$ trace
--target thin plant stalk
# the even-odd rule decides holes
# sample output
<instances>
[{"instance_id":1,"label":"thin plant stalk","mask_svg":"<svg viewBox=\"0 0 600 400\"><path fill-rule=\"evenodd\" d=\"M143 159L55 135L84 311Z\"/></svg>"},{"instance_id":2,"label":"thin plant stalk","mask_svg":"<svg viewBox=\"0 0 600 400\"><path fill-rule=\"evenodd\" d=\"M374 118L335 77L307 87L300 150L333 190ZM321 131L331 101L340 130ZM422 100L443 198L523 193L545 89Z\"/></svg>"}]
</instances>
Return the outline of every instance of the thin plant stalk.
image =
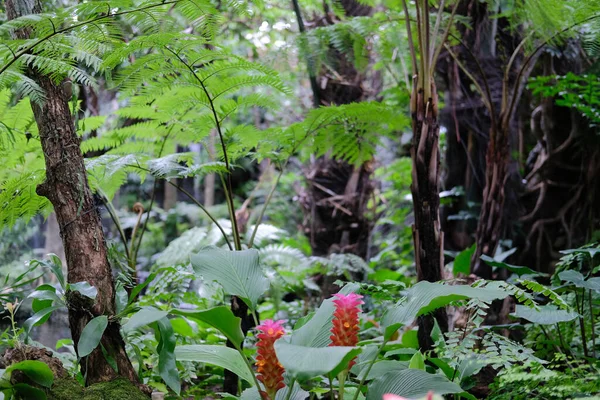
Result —
<instances>
[{"instance_id":1,"label":"thin plant stalk","mask_svg":"<svg viewBox=\"0 0 600 400\"><path fill-rule=\"evenodd\" d=\"M292 395L293 389L294 386L296 381L293 379L292 379L289 386L288 387L288 393L286 395L285 400L290 400Z\"/></svg>"},{"instance_id":2,"label":"thin plant stalk","mask_svg":"<svg viewBox=\"0 0 600 400\"><path fill-rule=\"evenodd\" d=\"M370 360L369 364L357 387L357 390L354 395L352 400L357 400L361 392L361 388L362 388L372 368L377 360L379 355L387 343L388 343L389 339L384 339L384 340L377 350L372 360Z\"/></svg>"},{"instance_id":3,"label":"thin plant stalk","mask_svg":"<svg viewBox=\"0 0 600 400\"><path fill-rule=\"evenodd\" d=\"M589 295L589 307L591 323L592 346L592 349L593 357L596 358L595 341L596 343L595 326L593 307L593 293L591 289L590 289L588 293Z\"/></svg>"}]
</instances>

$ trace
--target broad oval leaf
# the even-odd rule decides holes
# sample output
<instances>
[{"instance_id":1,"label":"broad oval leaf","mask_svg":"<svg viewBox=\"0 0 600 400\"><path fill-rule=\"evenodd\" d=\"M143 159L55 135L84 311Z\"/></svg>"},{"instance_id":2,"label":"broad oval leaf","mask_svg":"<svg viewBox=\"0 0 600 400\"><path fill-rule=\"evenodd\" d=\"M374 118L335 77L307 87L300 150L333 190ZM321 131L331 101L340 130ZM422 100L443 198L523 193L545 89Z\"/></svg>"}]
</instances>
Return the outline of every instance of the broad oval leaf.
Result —
<instances>
[{"instance_id":1,"label":"broad oval leaf","mask_svg":"<svg viewBox=\"0 0 600 400\"><path fill-rule=\"evenodd\" d=\"M206 363L224 368L234 373L252 385L254 384L254 379L240 353L233 349L219 345L183 345L177 347L175 351L177 361L189 361Z\"/></svg>"},{"instance_id":2,"label":"broad oval leaf","mask_svg":"<svg viewBox=\"0 0 600 400\"><path fill-rule=\"evenodd\" d=\"M600 292L600 277L586 279L580 272L573 270L566 270L568 271L563 271L558 274L559 278L563 281L571 283L580 288L584 288Z\"/></svg>"},{"instance_id":3,"label":"broad oval leaf","mask_svg":"<svg viewBox=\"0 0 600 400\"><path fill-rule=\"evenodd\" d=\"M58 305L63 303L62 299L56 294L56 290L53 286L46 284L41 285L34 291L27 296L29 298L45 301L49 300L52 302L56 302Z\"/></svg>"},{"instance_id":4,"label":"broad oval leaf","mask_svg":"<svg viewBox=\"0 0 600 400\"><path fill-rule=\"evenodd\" d=\"M221 285L226 293L240 297L248 306L254 312L259 299L269 289L269 281L264 275L259 263L259 254L257 250L253 249L238 251L230 251L221 249L214 247L209 247L196 254L191 256L191 263L196 273L208 281L215 281Z\"/></svg>"},{"instance_id":5,"label":"broad oval leaf","mask_svg":"<svg viewBox=\"0 0 600 400\"><path fill-rule=\"evenodd\" d=\"M139 328L147 325L157 321L167 316L168 312L157 309L153 307L143 307L131 317L127 323L122 327L123 331L127 333Z\"/></svg>"},{"instance_id":6,"label":"broad oval leaf","mask_svg":"<svg viewBox=\"0 0 600 400\"><path fill-rule=\"evenodd\" d=\"M77 353L79 358L82 358L88 355L97 347L108 324L108 317L103 315L90 320L83 330L77 345Z\"/></svg>"},{"instance_id":7,"label":"broad oval leaf","mask_svg":"<svg viewBox=\"0 0 600 400\"><path fill-rule=\"evenodd\" d=\"M439 395L464 392L460 386L450 381L444 376L437 374L431 374L421 370L413 369L405 369L407 370L389 372L373 381L368 387L366 400L381 400L384 394L389 393L408 398L420 398L426 396L430 390Z\"/></svg>"},{"instance_id":8,"label":"broad oval leaf","mask_svg":"<svg viewBox=\"0 0 600 400\"><path fill-rule=\"evenodd\" d=\"M310 347L326 347L331 343L330 336L331 334L333 314L335 310L335 306L332 297L323 301L321 305L310 319L299 328L295 330L292 334L290 342L295 345ZM339 293L346 294L353 293L359 290L359 285L355 284L348 284L341 289Z\"/></svg>"},{"instance_id":9,"label":"broad oval leaf","mask_svg":"<svg viewBox=\"0 0 600 400\"><path fill-rule=\"evenodd\" d=\"M91 299L95 299L98 293L97 288L91 285L87 282L86 281L82 281L82 282L73 283L69 283L68 286L68 290L76 291L80 293L82 295Z\"/></svg>"},{"instance_id":10,"label":"broad oval leaf","mask_svg":"<svg viewBox=\"0 0 600 400\"><path fill-rule=\"evenodd\" d=\"M523 266L518 266L509 264L504 262L498 261L486 255L482 255L480 258L487 264L493 267L504 269L506 269L515 274L519 276L526 275L540 275L539 273L527 267Z\"/></svg>"},{"instance_id":11,"label":"broad oval leaf","mask_svg":"<svg viewBox=\"0 0 600 400\"><path fill-rule=\"evenodd\" d=\"M404 370L409 368L409 363L405 361L387 360L383 360L375 363L372 367L367 376L364 380L368 381L372 380L385 374L392 371L399 371ZM366 372L367 368L363 368L357 376L357 379L362 379Z\"/></svg>"},{"instance_id":12,"label":"broad oval leaf","mask_svg":"<svg viewBox=\"0 0 600 400\"><path fill-rule=\"evenodd\" d=\"M410 361L409 364L409 368L414 369L423 370L424 372L425 368L425 360L423 356L420 351L417 351L413 356Z\"/></svg>"},{"instance_id":13,"label":"broad oval leaf","mask_svg":"<svg viewBox=\"0 0 600 400\"><path fill-rule=\"evenodd\" d=\"M425 281L421 281L406 291L406 301L389 309L384 315L382 324L385 328L385 336L389 339L394 332L401 326L411 324L417 316L423 315L445 306L455 301L474 298L488 302L506 297L510 294L508 292L490 287L473 287L466 285L450 285Z\"/></svg>"},{"instance_id":14,"label":"broad oval leaf","mask_svg":"<svg viewBox=\"0 0 600 400\"><path fill-rule=\"evenodd\" d=\"M236 347L240 347L245 337L241 328L241 319L235 316L229 308L224 306L219 306L205 310L181 310L175 309L170 311L171 314L183 316L191 319L195 319L206 323L217 329L227 337Z\"/></svg>"},{"instance_id":15,"label":"broad oval leaf","mask_svg":"<svg viewBox=\"0 0 600 400\"><path fill-rule=\"evenodd\" d=\"M294 382L292 389L291 387L292 392L288 393L290 389L288 385L276 392L275 400L305 400L310 397L310 393L302 389L298 382Z\"/></svg>"},{"instance_id":16,"label":"broad oval leaf","mask_svg":"<svg viewBox=\"0 0 600 400\"><path fill-rule=\"evenodd\" d=\"M46 400L47 398L46 393L42 390L38 388L32 386L25 383L18 383L14 385L13 384L12 388L17 396L20 398L25 399Z\"/></svg>"},{"instance_id":17,"label":"broad oval leaf","mask_svg":"<svg viewBox=\"0 0 600 400\"><path fill-rule=\"evenodd\" d=\"M172 390L179 395L181 390L181 384L176 364L175 350L176 344L176 340L173 329L167 317L164 317L157 321L157 327L160 334L160 341L157 349L159 354L158 370L161 377Z\"/></svg>"},{"instance_id":18,"label":"broad oval leaf","mask_svg":"<svg viewBox=\"0 0 600 400\"><path fill-rule=\"evenodd\" d=\"M33 327L43 324L49 317L52 312L63 307L61 306L51 306L43 309L37 312L26 320L24 324L27 333L29 333Z\"/></svg>"},{"instance_id":19,"label":"broad oval leaf","mask_svg":"<svg viewBox=\"0 0 600 400\"><path fill-rule=\"evenodd\" d=\"M525 319L533 323L544 325L552 325L561 322L567 322L577 318L579 314L573 311L562 310L553 305L547 305L539 306L539 310L522 305L516 305L515 311L511 316Z\"/></svg>"},{"instance_id":20,"label":"broad oval leaf","mask_svg":"<svg viewBox=\"0 0 600 400\"><path fill-rule=\"evenodd\" d=\"M6 368L5 372L9 373L15 370L21 371L30 379L37 384L48 388L52 386L54 379L53 373L49 366L42 361L32 360L27 360L12 364Z\"/></svg>"},{"instance_id":21,"label":"broad oval leaf","mask_svg":"<svg viewBox=\"0 0 600 400\"><path fill-rule=\"evenodd\" d=\"M347 367L349 362L361 352L360 348L342 346L322 347L317 348L293 345L283 340L277 340L274 345L277 357L279 361L284 367L287 374L293 379L300 381L304 381L318 376L330 374L335 375Z\"/></svg>"},{"instance_id":22,"label":"broad oval leaf","mask_svg":"<svg viewBox=\"0 0 600 400\"><path fill-rule=\"evenodd\" d=\"M471 259L473 254L475 250L476 244L473 244L472 246L460 252L455 258L453 262L453 273L455 276L460 273L467 275L470 273L470 269Z\"/></svg>"}]
</instances>

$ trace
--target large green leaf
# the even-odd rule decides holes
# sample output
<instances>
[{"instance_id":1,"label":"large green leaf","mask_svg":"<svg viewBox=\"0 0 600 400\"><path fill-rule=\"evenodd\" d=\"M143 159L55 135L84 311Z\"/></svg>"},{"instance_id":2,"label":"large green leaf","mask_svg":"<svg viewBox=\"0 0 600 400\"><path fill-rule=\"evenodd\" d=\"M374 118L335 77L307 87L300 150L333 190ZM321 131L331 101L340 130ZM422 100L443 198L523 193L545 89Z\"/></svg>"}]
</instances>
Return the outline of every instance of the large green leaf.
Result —
<instances>
[{"instance_id":1,"label":"large green leaf","mask_svg":"<svg viewBox=\"0 0 600 400\"><path fill-rule=\"evenodd\" d=\"M399 371L404 370L409 368L409 363L405 361L387 360L383 360L375 363L372 367L368 375L364 380L368 381L372 380L385 374L392 371ZM357 376L357 379L362 379L366 372L367 368L363 368Z\"/></svg>"},{"instance_id":2,"label":"large green leaf","mask_svg":"<svg viewBox=\"0 0 600 400\"><path fill-rule=\"evenodd\" d=\"M574 284L576 287L588 289L600 292L600 277L590 278L586 280L583 275L579 272L574 270L566 270L568 271L563 271L558 274L559 278L564 281Z\"/></svg>"},{"instance_id":3,"label":"large green leaf","mask_svg":"<svg viewBox=\"0 0 600 400\"><path fill-rule=\"evenodd\" d=\"M39 286L36 290L29 294L27 297L30 298L43 301L50 301L49 305L56 301L57 305L64 305L63 301L56 293L56 289L52 286L48 284L44 284Z\"/></svg>"},{"instance_id":4,"label":"large green leaf","mask_svg":"<svg viewBox=\"0 0 600 400\"><path fill-rule=\"evenodd\" d=\"M413 369L407 369L405 370L389 372L374 380L368 387L366 400L381 400L384 394L389 393L408 398L420 398L425 396L430 391L440 395L454 393L459 393L463 391L459 385L450 381L444 376L437 374L431 374L421 370Z\"/></svg>"},{"instance_id":5,"label":"large green leaf","mask_svg":"<svg viewBox=\"0 0 600 400\"><path fill-rule=\"evenodd\" d=\"M506 269L513 273L517 274L519 276L526 275L539 275L539 273L527 267L523 266L519 266L508 264L504 262L497 261L490 257L482 254L481 258L485 263L493 267L504 269Z\"/></svg>"},{"instance_id":6,"label":"large green leaf","mask_svg":"<svg viewBox=\"0 0 600 400\"><path fill-rule=\"evenodd\" d=\"M82 358L88 355L97 347L108 324L108 317L103 315L90 320L83 330L77 345L77 353L80 358Z\"/></svg>"},{"instance_id":7,"label":"large green leaf","mask_svg":"<svg viewBox=\"0 0 600 400\"><path fill-rule=\"evenodd\" d=\"M323 301L321 305L309 321L292 333L291 339L291 343L298 346L315 347L326 347L331 343L330 336L331 334L333 314L335 310L335 306L331 298ZM341 288L340 293L345 294L356 292L360 287L356 284L349 284Z\"/></svg>"},{"instance_id":8,"label":"large green leaf","mask_svg":"<svg viewBox=\"0 0 600 400\"><path fill-rule=\"evenodd\" d=\"M176 340L173 329L167 317L164 317L156 322L158 330L160 334L160 338L157 350L159 354L158 371L160 376L173 391L179 395L181 388L181 384L176 364L175 350L176 344Z\"/></svg>"},{"instance_id":9,"label":"large green leaf","mask_svg":"<svg viewBox=\"0 0 600 400\"><path fill-rule=\"evenodd\" d=\"M467 275L470 273L470 269L471 259L473 254L475 250L476 244L473 244L472 246L460 252L455 258L453 262L453 273L455 276L460 273Z\"/></svg>"},{"instance_id":10,"label":"large green leaf","mask_svg":"<svg viewBox=\"0 0 600 400\"><path fill-rule=\"evenodd\" d=\"M15 370L21 371L30 379L37 384L48 388L52 386L54 379L52 370L43 362L35 360L27 360L12 364L6 368L5 372L10 373Z\"/></svg>"},{"instance_id":11,"label":"large green leaf","mask_svg":"<svg viewBox=\"0 0 600 400\"><path fill-rule=\"evenodd\" d=\"M293 345L283 340L277 340L274 345L278 360L283 366L287 374L293 379L304 381L318 376L330 374L336 375L344 369L352 359L360 353L360 348L342 346L322 347L317 348Z\"/></svg>"},{"instance_id":12,"label":"large green leaf","mask_svg":"<svg viewBox=\"0 0 600 400\"><path fill-rule=\"evenodd\" d=\"M17 383L11 387L19 399L25 399L46 400L47 398L46 393L42 390L38 388L32 386L25 383Z\"/></svg>"},{"instance_id":13,"label":"large green leaf","mask_svg":"<svg viewBox=\"0 0 600 400\"><path fill-rule=\"evenodd\" d=\"M249 370L241 354L236 350L220 345L183 345L177 347L175 351L177 361L190 361L206 363L218 366L228 370L234 373L252 385L254 384L254 379L252 374Z\"/></svg>"},{"instance_id":14,"label":"large green leaf","mask_svg":"<svg viewBox=\"0 0 600 400\"><path fill-rule=\"evenodd\" d=\"M143 307L131 317L127 323L122 327L124 332L128 333L129 332L157 321L167 316L168 312L157 309L153 307Z\"/></svg>"},{"instance_id":15,"label":"large green leaf","mask_svg":"<svg viewBox=\"0 0 600 400\"><path fill-rule=\"evenodd\" d=\"M547 305L539 306L539 310L521 305L516 305L515 312L511 315L517 318L522 318L534 323L544 325L552 325L557 323L570 321L578 317L578 313L560 309L553 305Z\"/></svg>"},{"instance_id":16,"label":"large green leaf","mask_svg":"<svg viewBox=\"0 0 600 400\"><path fill-rule=\"evenodd\" d=\"M98 293L97 288L91 285L85 281L74 283L70 283L66 286L68 286L68 290L77 291L82 295L91 299L95 299Z\"/></svg>"},{"instance_id":17,"label":"large green leaf","mask_svg":"<svg viewBox=\"0 0 600 400\"><path fill-rule=\"evenodd\" d=\"M235 316L229 308L224 306L220 306L205 310L181 310L175 309L170 311L171 314L179 315L204 322L212 326L217 329L222 333L235 345L239 347L245 338L241 328L241 319Z\"/></svg>"},{"instance_id":18,"label":"large green leaf","mask_svg":"<svg viewBox=\"0 0 600 400\"><path fill-rule=\"evenodd\" d=\"M289 386L285 386L285 387L281 389L276 393L275 400L305 400L310 397L310 393L302 389L298 382L294 382L292 389L291 387L292 392L288 395L289 390L290 390Z\"/></svg>"},{"instance_id":19,"label":"large green leaf","mask_svg":"<svg viewBox=\"0 0 600 400\"><path fill-rule=\"evenodd\" d=\"M253 249L238 251L230 251L221 249L214 247L209 247L196 254L191 256L191 263L196 273L208 281L215 281L221 285L226 293L240 297L248 306L251 310L255 311L259 298L269 289L269 281L264 275L259 263L259 254L257 250Z\"/></svg>"},{"instance_id":20,"label":"large green leaf","mask_svg":"<svg viewBox=\"0 0 600 400\"><path fill-rule=\"evenodd\" d=\"M387 339L401 326L411 324L416 317L429 313L437 309L445 306L454 301L476 298L483 301L490 302L497 299L502 299L508 296L508 292L490 287L491 283L484 287L473 287L465 285L451 285L422 281L413 286L406 291L406 298L404 302L389 309L385 314L382 321L385 328L385 335Z\"/></svg>"},{"instance_id":21,"label":"large green leaf","mask_svg":"<svg viewBox=\"0 0 600 400\"><path fill-rule=\"evenodd\" d=\"M24 324L27 333L29 333L33 327L43 324L49 317L52 312L63 307L61 306L49 306L37 312L26 320Z\"/></svg>"}]
</instances>

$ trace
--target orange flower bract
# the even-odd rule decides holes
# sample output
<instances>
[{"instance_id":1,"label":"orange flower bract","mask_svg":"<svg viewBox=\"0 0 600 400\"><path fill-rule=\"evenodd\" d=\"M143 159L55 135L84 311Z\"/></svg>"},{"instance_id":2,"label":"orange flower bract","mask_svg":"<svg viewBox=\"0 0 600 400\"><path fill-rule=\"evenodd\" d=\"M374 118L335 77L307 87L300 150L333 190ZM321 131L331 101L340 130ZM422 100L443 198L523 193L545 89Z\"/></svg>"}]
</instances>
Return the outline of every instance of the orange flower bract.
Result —
<instances>
[{"instance_id":1,"label":"orange flower bract","mask_svg":"<svg viewBox=\"0 0 600 400\"><path fill-rule=\"evenodd\" d=\"M284 368L278 361L274 348L274 342L278 339L283 336L285 332L282 326L283 321L266 320L257 327L258 336L256 364L258 373L257 378L265 386L265 391L260 391L264 400L274 400L277 391L285 386L283 379Z\"/></svg>"},{"instance_id":2,"label":"orange flower bract","mask_svg":"<svg viewBox=\"0 0 600 400\"><path fill-rule=\"evenodd\" d=\"M359 320L360 305L365 303L361 300L363 296L353 293L345 295L337 293L333 302L336 308L334 312L333 325L330 338L332 342L329 346L356 346L358 342ZM351 361L348 367L352 367L355 361Z\"/></svg>"}]
</instances>

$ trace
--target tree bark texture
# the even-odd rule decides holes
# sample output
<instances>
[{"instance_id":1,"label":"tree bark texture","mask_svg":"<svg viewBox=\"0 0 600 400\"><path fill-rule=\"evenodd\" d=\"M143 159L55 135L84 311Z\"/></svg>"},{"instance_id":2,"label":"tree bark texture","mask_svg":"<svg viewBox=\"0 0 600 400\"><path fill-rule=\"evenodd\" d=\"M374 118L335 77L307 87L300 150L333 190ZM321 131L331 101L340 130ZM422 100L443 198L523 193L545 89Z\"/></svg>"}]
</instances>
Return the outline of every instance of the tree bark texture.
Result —
<instances>
[{"instance_id":1,"label":"tree bark texture","mask_svg":"<svg viewBox=\"0 0 600 400\"><path fill-rule=\"evenodd\" d=\"M446 105L442 112L442 123L448 130L447 139L448 143L446 156L449 161L445 184L446 189L462 186L465 193L464 197L443 209L443 229L448 233L446 247L451 250L460 251L471 245L474 231L477 248L472 259L472 271L483 277L491 278L491 268L479 260L482 254L493 255L500 239L510 236L517 219L510 217L517 215L520 209L518 194L521 187L517 161L510 158L512 144L517 142L517 132L515 120L512 116L505 121L492 122L490 113L482 100L482 94L474 89L469 78L450 55L446 55L438 65L437 71L445 79ZM509 28L505 18L493 18L498 11L493 9L490 4L476 0L461 0L456 13L469 19L469 25L459 26L462 43L454 47L453 51L465 67L483 88L487 82L491 97L490 102L496 116L500 116L502 104L504 68L520 39L517 32ZM466 208L468 203L482 203L477 224L464 220L449 220L448 216L463 211L473 211ZM512 69L518 69L522 57L518 55ZM510 90L515 74L513 70L509 75Z\"/></svg>"},{"instance_id":2,"label":"tree bark texture","mask_svg":"<svg viewBox=\"0 0 600 400\"><path fill-rule=\"evenodd\" d=\"M411 151L411 156L413 165L411 190L413 199L414 215L413 236L415 252L415 261L418 281L436 282L442 280L443 252L444 234L441 229L439 214L439 180L440 174L438 104L438 99L435 84L431 84L431 97L425 100L423 88L419 88L415 80L411 101L412 127L413 133ZM419 317L418 322L419 327L418 334L419 345L422 350L431 350L434 344L431 335L435 318L442 331L447 331L447 319L446 312L443 308L435 311L433 316L429 315Z\"/></svg>"},{"instance_id":3,"label":"tree bark texture","mask_svg":"<svg viewBox=\"0 0 600 400\"><path fill-rule=\"evenodd\" d=\"M374 187L371 177L373 170L372 161L359 166L353 166L325 155L308 164L305 174L309 189L300 197L305 216L303 225L305 233L309 236L314 255L327 256L334 253L351 253L366 259L368 252L369 238L373 223L368 215L367 204L372 195ZM316 106L348 104L374 98L380 90L381 82L379 75L369 76L355 67L350 56L332 48L328 52L327 62L330 68L322 68L315 79L317 84L311 83L314 97L320 101ZM342 0L340 4L348 17L365 16L372 12L372 8L353 0ZM324 26L335 24L335 19L326 7L324 16L313 21L311 25ZM323 295L327 297L330 291L326 290ZM299 25L304 26L299 15Z\"/></svg>"},{"instance_id":4,"label":"tree bark texture","mask_svg":"<svg viewBox=\"0 0 600 400\"><path fill-rule=\"evenodd\" d=\"M523 249L518 264L533 267L538 271L552 274L554 262L563 255L558 251L580 246L589 241L592 233L600 228L600 217L598 203L600 196L600 140L596 134L597 130L577 110L556 105L554 98L544 98L531 115L531 130L534 141L531 145L535 145L529 155L525 171L525 189L521 197L526 213L520 218L523 225L524 236L517 246ZM541 63L543 67L542 74L546 76L561 75L568 73L581 74L585 72L578 42L568 41L562 49L563 53L560 57L553 57L549 54L544 55Z\"/></svg>"},{"instance_id":5,"label":"tree bark texture","mask_svg":"<svg viewBox=\"0 0 600 400\"><path fill-rule=\"evenodd\" d=\"M482 255L493 255L504 232L504 217L503 212L505 204L505 189L508 176L508 164L510 160L508 134L503 128L496 129L492 125L486 158L486 183L483 193L483 197L476 237L476 248L471 259L472 272L484 279L492 279L492 269L480 259Z\"/></svg>"},{"instance_id":6,"label":"tree bark texture","mask_svg":"<svg viewBox=\"0 0 600 400\"><path fill-rule=\"evenodd\" d=\"M27 73L44 91L46 98L42 104L31 103L37 124L46 167L46 181L37 187L37 193L48 198L54 206L67 261L67 278L69 283L85 281L96 287L98 292L95 302L91 305L77 292L67 292L69 322L74 343L78 343L83 329L92 318L102 315L109 316L109 323L100 343L117 364L118 373L110 366L99 347L81 361L81 368L87 384L108 381L123 376L136 383L138 379L125 351L125 344L120 334L120 323L115 319L114 286L101 223L88 182L79 139L76 133L67 98L61 85L32 69ZM9 21L24 15L42 12L39 0L6 0L6 10ZM31 32L25 29L13 33L18 39L27 39Z\"/></svg>"}]
</instances>

